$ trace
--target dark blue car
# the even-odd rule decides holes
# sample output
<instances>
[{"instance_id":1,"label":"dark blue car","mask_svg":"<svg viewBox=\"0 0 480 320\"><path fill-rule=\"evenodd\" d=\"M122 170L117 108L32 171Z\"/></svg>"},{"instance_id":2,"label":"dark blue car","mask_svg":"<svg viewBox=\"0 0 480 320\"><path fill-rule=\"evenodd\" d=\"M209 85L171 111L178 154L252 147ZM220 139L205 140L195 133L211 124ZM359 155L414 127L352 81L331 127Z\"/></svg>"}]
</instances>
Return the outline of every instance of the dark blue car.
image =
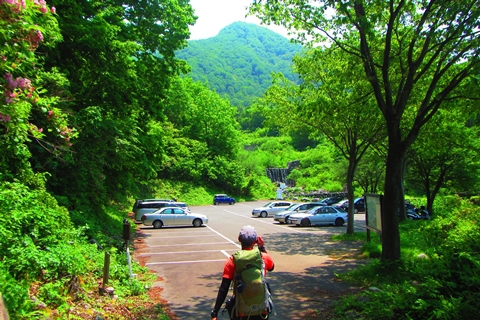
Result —
<instances>
[{"instance_id":1,"label":"dark blue car","mask_svg":"<svg viewBox=\"0 0 480 320\"><path fill-rule=\"evenodd\" d=\"M235 204L235 199L225 194L217 194L214 196L213 203L214 205L218 205L223 203L226 204L232 205Z\"/></svg>"}]
</instances>

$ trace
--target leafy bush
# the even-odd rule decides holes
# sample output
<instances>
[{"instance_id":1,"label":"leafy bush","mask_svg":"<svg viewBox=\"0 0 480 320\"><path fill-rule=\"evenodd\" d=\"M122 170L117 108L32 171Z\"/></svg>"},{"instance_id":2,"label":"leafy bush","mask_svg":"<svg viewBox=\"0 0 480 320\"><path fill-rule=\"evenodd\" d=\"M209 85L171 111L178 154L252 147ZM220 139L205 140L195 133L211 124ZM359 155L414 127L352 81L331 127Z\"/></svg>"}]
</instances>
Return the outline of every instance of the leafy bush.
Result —
<instances>
[{"instance_id":1,"label":"leafy bush","mask_svg":"<svg viewBox=\"0 0 480 320\"><path fill-rule=\"evenodd\" d=\"M26 311L31 309L28 298L28 287L24 281L18 281L11 276L4 261L0 261L0 293L3 293L3 297L5 300L7 306L10 311L17 310L21 313L25 313Z\"/></svg>"},{"instance_id":2,"label":"leafy bush","mask_svg":"<svg viewBox=\"0 0 480 320\"><path fill-rule=\"evenodd\" d=\"M345 279L366 287L376 286L381 290L366 290L354 297L350 297L342 301L336 308L339 315L345 313L349 314L356 313L367 319L465 319L478 317L478 310L476 306L480 298L480 232L479 222L480 218L480 208L456 196L439 199L433 220L427 221L406 221L400 225L402 251L402 259L399 265L387 266L376 259L366 266L341 276ZM366 250L380 244L377 238L363 249Z\"/></svg>"}]
</instances>

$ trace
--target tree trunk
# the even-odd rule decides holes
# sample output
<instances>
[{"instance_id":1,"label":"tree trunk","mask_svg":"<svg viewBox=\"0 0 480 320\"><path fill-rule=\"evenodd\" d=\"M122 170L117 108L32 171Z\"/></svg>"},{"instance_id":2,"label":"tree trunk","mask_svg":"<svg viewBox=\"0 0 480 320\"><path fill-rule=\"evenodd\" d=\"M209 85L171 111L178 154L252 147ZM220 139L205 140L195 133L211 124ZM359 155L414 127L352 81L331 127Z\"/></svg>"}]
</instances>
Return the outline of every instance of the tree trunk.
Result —
<instances>
[{"instance_id":1,"label":"tree trunk","mask_svg":"<svg viewBox=\"0 0 480 320\"><path fill-rule=\"evenodd\" d=\"M349 205L348 208L348 217L347 230L346 234L353 235L354 231L354 216L355 212L354 205L353 182L354 175L356 166L354 158L350 157L349 162L349 164L347 174L347 197Z\"/></svg>"},{"instance_id":2,"label":"tree trunk","mask_svg":"<svg viewBox=\"0 0 480 320\"><path fill-rule=\"evenodd\" d=\"M402 176L401 181L401 187L399 190L402 203L402 204L399 208L398 217L399 221L401 221L406 220L407 216L406 217L405 202L405 188L404 183L405 179L406 163L406 158L404 154L403 159L402 169L401 176Z\"/></svg>"},{"instance_id":3,"label":"tree trunk","mask_svg":"<svg viewBox=\"0 0 480 320\"><path fill-rule=\"evenodd\" d=\"M387 157L386 170L384 193L384 197L382 209L382 262L391 261L395 261L400 259L400 236L398 226L398 214L400 206L404 205L404 201L402 185L403 185L403 171L405 152L404 144L399 140L394 139L400 135L397 134L389 135L389 148Z\"/></svg>"}]
</instances>

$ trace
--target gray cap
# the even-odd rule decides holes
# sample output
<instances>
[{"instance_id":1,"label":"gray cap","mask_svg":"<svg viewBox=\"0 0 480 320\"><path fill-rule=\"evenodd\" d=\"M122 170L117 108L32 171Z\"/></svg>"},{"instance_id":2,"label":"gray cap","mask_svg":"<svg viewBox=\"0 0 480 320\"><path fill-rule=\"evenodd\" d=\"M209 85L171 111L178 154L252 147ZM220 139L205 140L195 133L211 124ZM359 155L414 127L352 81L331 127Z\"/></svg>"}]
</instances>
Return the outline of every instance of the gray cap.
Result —
<instances>
[{"instance_id":1,"label":"gray cap","mask_svg":"<svg viewBox=\"0 0 480 320\"><path fill-rule=\"evenodd\" d=\"M257 240L257 234L256 230L253 226L249 225L245 225L240 231L239 236L238 238L241 243L245 245L253 245Z\"/></svg>"}]
</instances>

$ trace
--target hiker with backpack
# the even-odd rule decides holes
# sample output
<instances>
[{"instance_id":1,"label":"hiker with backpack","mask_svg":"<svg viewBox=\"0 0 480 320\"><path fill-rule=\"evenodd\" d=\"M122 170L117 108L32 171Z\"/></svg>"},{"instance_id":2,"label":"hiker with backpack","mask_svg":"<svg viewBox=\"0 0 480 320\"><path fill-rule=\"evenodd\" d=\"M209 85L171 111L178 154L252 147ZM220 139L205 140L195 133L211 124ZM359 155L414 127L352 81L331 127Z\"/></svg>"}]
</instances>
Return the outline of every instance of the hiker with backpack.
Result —
<instances>
[{"instance_id":1,"label":"hiker with backpack","mask_svg":"<svg viewBox=\"0 0 480 320\"><path fill-rule=\"evenodd\" d=\"M272 311L273 307L269 285L265 280L266 271L273 271L274 267L274 263L271 257L265 249L263 237L257 235L256 229L252 226L248 225L241 228L238 239L241 244L242 249L230 256L225 263L222 280L217 296L214 308L211 313L212 320L217 320L218 313L227 296L230 286L233 280L233 295L227 302L225 308L228 312L231 320L261 320L268 319L269 315Z\"/></svg>"}]
</instances>

